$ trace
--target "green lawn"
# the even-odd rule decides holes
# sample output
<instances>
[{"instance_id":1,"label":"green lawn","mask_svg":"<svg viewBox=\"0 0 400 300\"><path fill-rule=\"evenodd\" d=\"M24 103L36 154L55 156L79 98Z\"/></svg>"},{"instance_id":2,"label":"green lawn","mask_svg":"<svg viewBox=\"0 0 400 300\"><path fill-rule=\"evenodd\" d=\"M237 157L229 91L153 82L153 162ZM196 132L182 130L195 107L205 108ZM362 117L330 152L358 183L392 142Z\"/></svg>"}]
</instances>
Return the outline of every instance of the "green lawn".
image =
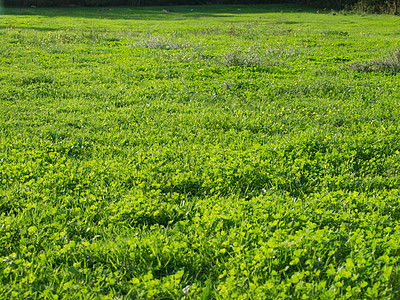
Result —
<instances>
[{"instance_id":1,"label":"green lawn","mask_svg":"<svg viewBox=\"0 0 400 300\"><path fill-rule=\"evenodd\" d=\"M5 299L198 299L400 299L400 100L400 18L396 16L362 15L320 12L299 6L271 6L205 6L138 8L111 8L7 9L0 23L0 298Z\"/></svg>"}]
</instances>

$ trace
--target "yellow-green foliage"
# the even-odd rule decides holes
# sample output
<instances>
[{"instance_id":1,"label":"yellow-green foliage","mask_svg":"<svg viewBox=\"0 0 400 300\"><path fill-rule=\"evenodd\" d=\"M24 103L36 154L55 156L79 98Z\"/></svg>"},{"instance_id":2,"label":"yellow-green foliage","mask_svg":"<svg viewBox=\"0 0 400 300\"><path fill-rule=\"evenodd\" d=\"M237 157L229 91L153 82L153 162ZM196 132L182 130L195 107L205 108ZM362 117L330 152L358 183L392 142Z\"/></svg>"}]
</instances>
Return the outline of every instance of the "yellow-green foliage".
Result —
<instances>
[{"instance_id":1,"label":"yellow-green foliage","mask_svg":"<svg viewBox=\"0 0 400 300\"><path fill-rule=\"evenodd\" d=\"M381 62L398 47L399 19L392 16L370 16L319 14L312 11L298 12L299 6L198 6L194 7L146 8L104 8L22 9L8 10L1 23L0 34L0 299L60 298L167 299L399 299L400 179L400 76L383 68L372 68L368 73L357 67L376 61Z\"/></svg>"}]
</instances>

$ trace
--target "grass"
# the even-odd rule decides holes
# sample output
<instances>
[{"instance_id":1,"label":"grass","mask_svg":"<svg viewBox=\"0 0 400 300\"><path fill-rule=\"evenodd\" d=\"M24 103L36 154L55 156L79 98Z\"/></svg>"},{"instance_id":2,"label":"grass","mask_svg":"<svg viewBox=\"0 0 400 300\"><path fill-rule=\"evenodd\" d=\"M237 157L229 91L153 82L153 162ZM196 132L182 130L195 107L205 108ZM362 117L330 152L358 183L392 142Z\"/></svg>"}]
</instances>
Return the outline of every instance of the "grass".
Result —
<instances>
[{"instance_id":1,"label":"grass","mask_svg":"<svg viewBox=\"0 0 400 300\"><path fill-rule=\"evenodd\" d=\"M399 299L399 267L400 209L399 74L392 69L398 65L398 16L318 13L300 6L272 6L200 6L157 8L114 8L8 9L2 18L0 29L0 226L0 298L17 298L230 299Z\"/></svg>"}]
</instances>

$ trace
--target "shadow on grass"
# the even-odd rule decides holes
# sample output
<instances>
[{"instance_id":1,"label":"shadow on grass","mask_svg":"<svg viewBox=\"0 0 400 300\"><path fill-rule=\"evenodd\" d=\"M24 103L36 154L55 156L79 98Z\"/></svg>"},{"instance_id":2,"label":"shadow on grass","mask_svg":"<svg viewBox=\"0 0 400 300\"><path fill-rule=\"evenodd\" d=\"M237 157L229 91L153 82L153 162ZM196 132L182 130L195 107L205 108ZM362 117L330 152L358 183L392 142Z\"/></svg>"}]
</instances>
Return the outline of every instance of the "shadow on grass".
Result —
<instances>
[{"instance_id":1,"label":"shadow on grass","mask_svg":"<svg viewBox=\"0 0 400 300\"><path fill-rule=\"evenodd\" d=\"M26 30L43 31L43 32L56 31L60 30L59 28L47 27L28 26L22 26L4 25L0 25L0 29L10 29L19 30L23 29Z\"/></svg>"},{"instance_id":2,"label":"shadow on grass","mask_svg":"<svg viewBox=\"0 0 400 300\"><path fill-rule=\"evenodd\" d=\"M9 8L5 9L5 15L27 15L51 17L88 18L118 20L124 19L127 20L177 20L192 19L212 17L230 17L245 14L257 14L274 13L313 12L314 10L302 5L288 4L283 5L211 5L195 6L139 7L74 7L52 8Z\"/></svg>"}]
</instances>

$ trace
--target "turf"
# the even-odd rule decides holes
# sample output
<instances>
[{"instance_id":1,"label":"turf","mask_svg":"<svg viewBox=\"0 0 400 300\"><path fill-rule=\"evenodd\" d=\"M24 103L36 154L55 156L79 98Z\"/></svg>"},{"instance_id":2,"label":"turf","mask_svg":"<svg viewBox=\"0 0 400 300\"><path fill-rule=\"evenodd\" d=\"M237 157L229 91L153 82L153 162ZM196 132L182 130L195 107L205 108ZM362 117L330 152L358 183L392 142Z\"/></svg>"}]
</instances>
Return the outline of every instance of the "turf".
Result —
<instances>
[{"instance_id":1,"label":"turf","mask_svg":"<svg viewBox=\"0 0 400 300\"><path fill-rule=\"evenodd\" d=\"M154 8L67 8L7 9L1 18L0 45L0 298L169 299L398 299L400 295L400 202L400 105L399 17L395 16L349 14L317 11L294 5L271 6L202 6Z\"/></svg>"}]
</instances>

